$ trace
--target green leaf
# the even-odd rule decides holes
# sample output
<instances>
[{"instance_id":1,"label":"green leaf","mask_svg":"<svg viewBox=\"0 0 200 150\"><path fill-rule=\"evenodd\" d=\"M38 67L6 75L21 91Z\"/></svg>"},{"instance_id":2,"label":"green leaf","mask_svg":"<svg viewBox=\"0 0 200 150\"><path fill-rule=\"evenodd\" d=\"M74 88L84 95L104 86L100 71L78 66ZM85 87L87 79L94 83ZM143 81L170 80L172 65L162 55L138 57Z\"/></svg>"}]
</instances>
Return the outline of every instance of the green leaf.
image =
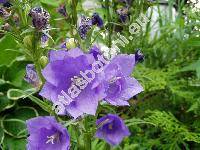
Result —
<instances>
[{"instance_id":1,"label":"green leaf","mask_svg":"<svg viewBox=\"0 0 200 150\"><path fill-rule=\"evenodd\" d=\"M17 100L21 98L25 98L32 94L33 94L38 91L34 88L31 89L29 89L24 92L21 91L23 90L15 89L9 89L7 93L7 97L12 100Z\"/></svg>"},{"instance_id":2,"label":"green leaf","mask_svg":"<svg viewBox=\"0 0 200 150\"><path fill-rule=\"evenodd\" d=\"M59 5L59 0L40 0L41 3L49 5L54 7L58 7Z\"/></svg>"},{"instance_id":3,"label":"green leaf","mask_svg":"<svg viewBox=\"0 0 200 150\"><path fill-rule=\"evenodd\" d=\"M14 106L16 104L14 103L16 102L12 101L5 96L0 96L0 112L1 112Z\"/></svg>"},{"instance_id":4,"label":"green leaf","mask_svg":"<svg viewBox=\"0 0 200 150\"><path fill-rule=\"evenodd\" d=\"M0 128L0 143L1 145L4 139L4 132L2 128Z\"/></svg>"},{"instance_id":5,"label":"green leaf","mask_svg":"<svg viewBox=\"0 0 200 150\"><path fill-rule=\"evenodd\" d=\"M3 144L4 149L9 150L25 150L26 148L26 143L27 143L25 138L17 139L12 137L8 135L6 135L4 139Z\"/></svg>"},{"instance_id":6,"label":"green leaf","mask_svg":"<svg viewBox=\"0 0 200 150\"><path fill-rule=\"evenodd\" d=\"M187 43L189 46L200 47L200 38L196 37L194 38L192 38L187 41Z\"/></svg>"},{"instance_id":7,"label":"green leaf","mask_svg":"<svg viewBox=\"0 0 200 150\"><path fill-rule=\"evenodd\" d=\"M16 42L11 35L6 35L1 39L0 40L0 49L1 47L0 54L0 65L4 65L9 66L14 61L16 57L20 55L21 54L15 51L9 51L8 53L7 49L15 49L17 44ZM10 44L5 44L5 43L9 43Z\"/></svg>"},{"instance_id":8,"label":"green leaf","mask_svg":"<svg viewBox=\"0 0 200 150\"><path fill-rule=\"evenodd\" d=\"M26 83L23 78L24 78L25 74L25 68L27 64L27 62L21 61L16 61L10 66L9 66L5 73L6 77L5 75L5 80L10 82L13 85L17 87L22 87L22 85Z\"/></svg>"},{"instance_id":9,"label":"green leaf","mask_svg":"<svg viewBox=\"0 0 200 150\"><path fill-rule=\"evenodd\" d=\"M200 80L200 58L199 60L181 69L181 71L196 71L197 72L197 76Z\"/></svg>"},{"instance_id":10,"label":"green leaf","mask_svg":"<svg viewBox=\"0 0 200 150\"><path fill-rule=\"evenodd\" d=\"M27 135L27 131L25 121L31 118L38 116L38 113L34 108L30 107L20 107L20 108L11 113L10 113L5 116L4 117L1 124L3 129L5 133L16 138L20 138L28 136Z\"/></svg>"}]
</instances>

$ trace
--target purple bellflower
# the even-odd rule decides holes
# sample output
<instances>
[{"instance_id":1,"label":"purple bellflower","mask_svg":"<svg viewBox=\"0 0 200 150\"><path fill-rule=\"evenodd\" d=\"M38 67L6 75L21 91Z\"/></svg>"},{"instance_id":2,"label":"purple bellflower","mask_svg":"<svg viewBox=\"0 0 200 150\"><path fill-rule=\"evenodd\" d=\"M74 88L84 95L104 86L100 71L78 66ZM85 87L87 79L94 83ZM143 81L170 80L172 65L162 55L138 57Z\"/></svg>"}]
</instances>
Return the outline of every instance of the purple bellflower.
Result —
<instances>
[{"instance_id":1,"label":"purple bellflower","mask_svg":"<svg viewBox=\"0 0 200 150\"><path fill-rule=\"evenodd\" d=\"M48 27L49 25L50 14L45 10L41 7L34 7L36 8L32 8L30 11L29 16L33 17L32 18L32 23L34 27L38 30L42 30Z\"/></svg>"},{"instance_id":2,"label":"purple bellflower","mask_svg":"<svg viewBox=\"0 0 200 150\"><path fill-rule=\"evenodd\" d=\"M109 114L97 120L96 123L98 130L97 128L96 137L102 139L103 139L108 143L113 146L118 145L120 144L124 137L131 135L127 127L124 123L122 119L118 116L113 114Z\"/></svg>"},{"instance_id":3,"label":"purple bellflower","mask_svg":"<svg viewBox=\"0 0 200 150\"><path fill-rule=\"evenodd\" d=\"M116 106L122 106L129 105L128 100L132 97L143 91L143 89L142 87L136 79L130 76L135 65L135 56L134 54L128 55L124 54L121 54L114 57L107 66L105 66L103 77L101 77L102 81L101 82L101 86L103 83L104 88L105 96L106 94L105 100L109 103Z\"/></svg>"},{"instance_id":4,"label":"purple bellflower","mask_svg":"<svg viewBox=\"0 0 200 150\"><path fill-rule=\"evenodd\" d=\"M24 80L31 84L35 87L39 87L41 82L40 81L40 80L36 71L35 68L34 64L28 64L26 67L26 74L24 78Z\"/></svg>"},{"instance_id":5,"label":"purple bellflower","mask_svg":"<svg viewBox=\"0 0 200 150\"><path fill-rule=\"evenodd\" d=\"M44 117L38 117L27 120L26 122L29 134L27 148L27 150L69 150L70 148L70 138L68 133L66 129L62 125L58 123L54 117L46 116Z\"/></svg>"},{"instance_id":6,"label":"purple bellflower","mask_svg":"<svg viewBox=\"0 0 200 150\"><path fill-rule=\"evenodd\" d=\"M94 13L92 17L92 24L95 25L96 25L100 28L104 27L103 26L103 21L101 17L100 17L98 13Z\"/></svg>"},{"instance_id":7,"label":"purple bellflower","mask_svg":"<svg viewBox=\"0 0 200 150\"><path fill-rule=\"evenodd\" d=\"M95 74L91 71L92 65L95 60L92 54L84 54L79 48L75 48L68 51L63 50L55 51L50 51L49 55L49 59L50 63L46 66L42 72L43 75L46 80L46 82L41 91L40 95L52 101L52 102L57 105L61 98L63 103L61 111L57 114L69 114L73 117L76 118L84 114L88 114L95 115L98 104L98 101L104 97L101 88L97 87L97 86L93 88L93 82L97 83L98 78L95 78Z\"/></svg>"}]
</instances>

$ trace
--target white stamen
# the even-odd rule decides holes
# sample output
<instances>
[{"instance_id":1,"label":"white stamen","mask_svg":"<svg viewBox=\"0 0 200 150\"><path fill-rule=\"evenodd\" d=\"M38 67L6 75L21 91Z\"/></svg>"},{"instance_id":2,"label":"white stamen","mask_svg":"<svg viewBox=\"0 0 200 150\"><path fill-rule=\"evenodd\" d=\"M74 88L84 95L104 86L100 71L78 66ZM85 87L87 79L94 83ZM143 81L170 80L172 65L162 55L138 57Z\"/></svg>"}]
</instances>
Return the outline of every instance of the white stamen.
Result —
<instances>
[{"instance_id":1,"label":"white stamen","mask_svg":"<svg viewBox=\"0 0 200 150\"><path fill-rule=\"evenodd\" d=\"M114 77L108 82L110 83L114 83L115 82L119 79L121 79L121 77Z\"/></svg>"},{"instance_id":2,"label":"white stamen","mask_svg":"<svg viewBox=\"0 0 200 150\"><path fill-rule=\"evenodd\" d=\"M56 134L49 136L47 136L48 141L47 139L46 144L50 143L53 144L54 144L54 140L60 141L59 140L59 134L57 132Z\"/></svg>"}]
</instances>

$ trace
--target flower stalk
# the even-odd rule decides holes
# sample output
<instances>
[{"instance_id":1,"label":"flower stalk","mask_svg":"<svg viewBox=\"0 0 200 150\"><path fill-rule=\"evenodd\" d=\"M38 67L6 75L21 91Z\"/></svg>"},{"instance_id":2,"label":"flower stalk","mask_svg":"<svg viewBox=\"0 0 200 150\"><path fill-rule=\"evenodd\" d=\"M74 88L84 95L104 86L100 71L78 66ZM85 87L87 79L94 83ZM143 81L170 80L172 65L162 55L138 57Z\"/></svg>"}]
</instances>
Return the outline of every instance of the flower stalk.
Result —
<instances>
[{"instance_id":1,"label":"flower stalk","mask_svg":"<svg viewBox=\"0 0 200 150\"><path fill-rule=\"evenodd\" d=\"M112 34L112 27L110 23L111 22L111 18L109 4L109 0L105 0L105 4L107 17L108 27L107 26L108 30L108 37L107 35L108 39L108 46L110 49L112 42L111 43Z\"/></svg>"},{"instance_id":2,"label":"flower stalk","mask_svg":"<svg viewBox=\"0 0 200 150\"><path fill-rule=\"evenodd\" d=\"M41 52L38 48L38 42L40 39L40 33L36 31L34 33L33 40L32 55L33 61L35 65L36 70L40 80L42 81L42 85L43 84L45 80L44 79L42 75L41 70L40 60L39 60L41 56Z\"/></svg>"}]
</instances>

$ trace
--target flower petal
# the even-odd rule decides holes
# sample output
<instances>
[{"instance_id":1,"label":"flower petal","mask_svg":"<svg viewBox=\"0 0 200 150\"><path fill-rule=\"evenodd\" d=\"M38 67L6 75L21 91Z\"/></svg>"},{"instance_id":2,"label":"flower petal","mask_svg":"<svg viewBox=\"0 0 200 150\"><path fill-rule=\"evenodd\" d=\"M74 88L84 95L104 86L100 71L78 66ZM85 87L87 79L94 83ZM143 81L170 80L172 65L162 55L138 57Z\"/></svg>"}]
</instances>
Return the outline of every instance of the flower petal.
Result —
<instances>
[{"instance_id":1,"label":"flower petal","mask_svg":"<svg viewBox=\"0 0 200 150\"><path fill-rule=\"evenodd\" d=\"M118 55L112 59L110 64L117 64L119 65L122 72L125 76L129 76L132 72L133 68L134 70L135 62L135 55L133 54L129 55L123 54L119 54L121 55Z\"/></svg>"}]
</instances>

